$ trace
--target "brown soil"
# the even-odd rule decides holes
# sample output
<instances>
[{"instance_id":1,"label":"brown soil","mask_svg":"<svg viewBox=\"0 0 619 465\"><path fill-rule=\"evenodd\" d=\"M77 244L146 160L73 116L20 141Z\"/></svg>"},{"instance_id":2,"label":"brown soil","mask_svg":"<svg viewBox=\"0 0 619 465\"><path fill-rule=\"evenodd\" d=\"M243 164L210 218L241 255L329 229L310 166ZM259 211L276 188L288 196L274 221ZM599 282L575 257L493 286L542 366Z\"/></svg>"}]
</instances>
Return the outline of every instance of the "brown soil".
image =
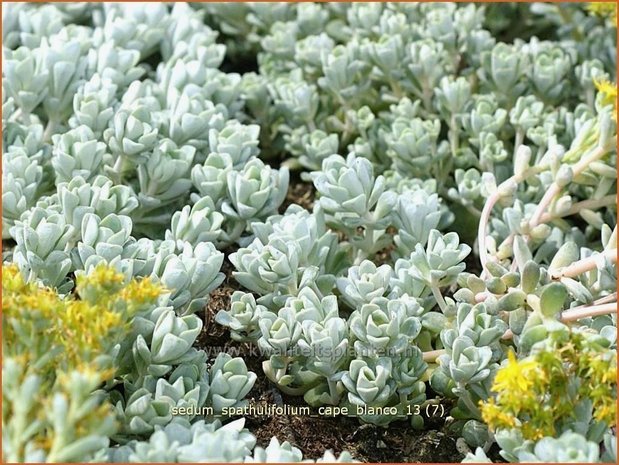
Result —
<instances>
[{"instance_id":1,"label":"brown soil","mask_svg":"<svg viewBox=\"0 0 619 465\"><path fill-rule=\"evenodd\" d=\"M230 342L229 333L227 329L215 322L215 317L220 310L229 309L231 296L235 291L241 288L231 275L234 268L227 258L234 250L224 250L225 258L221 271L225 274L225 278L222 284L211 293L203 315L199 315L204 319L204 327L196 342L197 346L204 349L212 346L217 347L224 347L225 344Z\"/></svg>"},{"instance_id":2,"label":"brown soil","mask_svg":"<svg viewBox=\"0 0 619 465\"><path fill-rule=\"evenodd\" d=\"M375 258L374 256L373 262L378 266L385 264L389 264L393 265L393 260L391 255L395 249L395 245L392 241L388 246L376 253ZM387 233L391 235L391 236L395 235L396 231L394 227L390 226L387 230Z\"/></svg>"},{"instance_id":3,"label":"brown soil","mask_svg":"<svg viewBox=\"0 0 619 465\"><path fill-rule=\"evenodd\" d=\"M287 196L279 210L283 213L291 204L295 203L310 211L311 211L313 207L315 194L313 185L310 183L304 182L295 177L292 177L289 187Z\"/></svg>"},{"instance_id":4,"label":"brown soil","mask_svg":"<svg viewBox=\"0 0 619 465\"><path fill-rule=\"evenodd\" d=\"M259 445L266 446L273 435L281 441L288 441L303 451L305 458L317 459L323 456L325 450L330 449L337 455L346 449L357 460L364 462L394 462L405 463L418 462L422 463L433 462L460 462L463 458L456 448L456 438L441 431L442 427L417 432L406 422L394 422L386 428L368 424L361 424L356 418L341 416L333 417L317 416L294 416L258 416L248 417L246 425L256 435ZM258 391L252 396L255 402L268 404L277 403L280 399L285 404L293 406L305 406L302 397L292 397L281 394L274 388L270 388L266 391Z\"/></svg>"}]
</instances>

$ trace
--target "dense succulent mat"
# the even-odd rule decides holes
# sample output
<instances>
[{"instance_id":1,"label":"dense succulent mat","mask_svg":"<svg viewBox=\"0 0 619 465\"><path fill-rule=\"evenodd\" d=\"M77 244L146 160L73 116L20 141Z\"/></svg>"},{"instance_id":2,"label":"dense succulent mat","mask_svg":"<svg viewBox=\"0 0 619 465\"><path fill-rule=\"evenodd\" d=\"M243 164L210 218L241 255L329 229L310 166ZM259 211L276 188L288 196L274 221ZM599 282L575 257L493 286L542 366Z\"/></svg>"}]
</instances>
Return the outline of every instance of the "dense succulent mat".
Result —
<instances>
[{"instance_id":1,"label":"dense succulent mat","mask_svg":"<svg viewBox=\"0 0 619 465\"><path fill-rule=\"evenodd\" d=\"M2 155L3 458L8 461L261 462L333 461L407 461L616 462L617 155L616 150L616 8L614 4L296 3L72 3L42 4L3 4ZM423 438L452 438L454 452L416 453L409 444ZM309 434L289 434L297 427Z\"/></svg>"}]
</instances>

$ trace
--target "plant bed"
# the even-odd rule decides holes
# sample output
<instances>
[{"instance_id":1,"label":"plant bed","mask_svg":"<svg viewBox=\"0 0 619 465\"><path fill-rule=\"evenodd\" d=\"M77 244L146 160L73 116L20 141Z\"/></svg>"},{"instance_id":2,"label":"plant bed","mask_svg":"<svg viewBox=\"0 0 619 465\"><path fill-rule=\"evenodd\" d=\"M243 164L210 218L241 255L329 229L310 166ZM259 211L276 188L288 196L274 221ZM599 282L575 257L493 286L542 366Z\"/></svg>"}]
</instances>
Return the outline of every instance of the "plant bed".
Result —
<instances>
[{"instance_id":1,"label":"plant bed","mask_svg":"<svg viewBox=\"0 0 619 465\"><path fill-rule=\"evenodd\" d=\"M3 459L10 462L462 462L616 462L617 163L616 6L596 3L235 3L72 3L3 5L3 348Z\"/></svg>"}]
</instances>

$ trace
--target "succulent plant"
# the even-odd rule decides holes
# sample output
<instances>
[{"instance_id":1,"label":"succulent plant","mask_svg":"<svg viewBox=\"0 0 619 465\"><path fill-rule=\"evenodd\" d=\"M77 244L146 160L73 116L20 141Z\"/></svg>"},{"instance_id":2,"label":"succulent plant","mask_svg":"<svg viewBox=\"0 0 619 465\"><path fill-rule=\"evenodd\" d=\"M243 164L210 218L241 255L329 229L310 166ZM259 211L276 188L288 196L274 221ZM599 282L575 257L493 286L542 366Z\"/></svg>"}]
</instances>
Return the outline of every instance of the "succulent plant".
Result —
<instances>
[{"instance_id":1,"label":"succulent plant","mask_svg":"<svg viewBox=\"0 0 619 465\"><path fill-rule=\"evenodd\" d=\"M191 424L187 422L176 421L156 430L148 441L135 441L117 448L110 448L108 454L111 462L127 461L132 462L145 462L157 460L164 460L168 462L193 461L200 459L205 460L240 461L249 454L255 443L255 438L243 428L244 420L242 419L222 426L219 420L208 424L201 420Z\"/></svg>"},{"instance_id":2,"label":"succulent plant","mask_svg":"<svg viewBox=\"0 0 619 465\"><path fill-rule=\"evenodd\" d=\"M84 125L91 130L98 140L101 140L103 132L108 126L114 115L114 111L113 106L116 101L118 86L109 79L103 77L99 74L95 73L90 80L78 89L73 99L73 107L74 115L70 118L69 123L73 129Z\"/></svg>"},{"instance_id":3,"label":"succulent plant","mask_svg":"<svg viewBox=\"0 0 619 465\"><path fill-rule=\"evenodd\" d=\"M153 267L152 276L157 278L165 287L171 291L171 303L177 311L187 314L194 313L202 308L207 301L209 292L219 286L224 278L224 274L219 272L224 258L223 254L215 249L214 244L207 242L203 242L193 247L190 243L185 242L179 254L175 254L176 246L175 241L164 241L160 246Z\"/></svg>"},{"instance_id":4,"label":"succulent plant","mask_svg":"<svg viewBox=\"0 0 619 465\"><path fill-rule=\"evenodd\" d=\"M112 214L126 216L130 215L138 206L138 200L134 193L128 186L120 185L113 185L112 181L103 175L99 175L89 182L80 176L73 177L69 182L59 183L57 187L57 201L67 221L77 230L81 228L84 216L89 213L94 214L103 219Z\"/></svg>"},{"instance_id":5,"label":"succulent plant","mask_svg":"<svg viewBox=\"0 0 619 465\"><path fill-rule=\"evenodd\" d=\"M383 426L405 416L416 429L438 400L426 398L426 388L453 401L451 430L475 451L465 460L487 461L492 446L508 461L614 461L616 338L616 8L610 4L474 4L404 2L391 4L233 3L152 4L147 8L130 4L7 4L3 11L3 262L13 262L3 272L3 335L11 341L3 349L4 456L14 461L302 461L302 450L276 439L263 449L240 420L224 424L214 418L242 406L257 377L243 361L200 338L203 322L228 327L233 348L259 348L263 372L274 388L316 407L348 408L363 421ZM567 376L572 384L536 377L550 361L562 370L587 365ZM317 461L347 461L353 457L328 453ZM520 403L542 408L546 423Z\"/></svg>"},{"instance_id":6,"label":"succulent plant","mask_svg":"<svg viewBox=\"0 0 619 465\"><path fill-rule=\"evenodd\" d=\"M210 197L215 204L219 206L226 196L227 188L227 174L232 171L232 159L228 154L210 153L202 165L198 164L194 165L191 171L191 179L194 186L200 195Z\"/></svg>"},{"instance_id":7,"label":"succulent plant","mask_svg":"<svg viewBox=\"0 0 619 465\"><path fill-rule=\"evenodd\" d=\"M392 363L390 358L379 358L374 362L368 362L358 359L351 362L349 371L345 372L342 378L342 382L348 392L348 400L353 405L363 407L385 407L390 401L395 391L395 384L389 374L392 368ZM379 422L388 422L392 420L387 416L369 414L365 415L361 414L359 418Z\"/></svg>"},{"instance_id":8,"label":"succulent plant","mask_svg":"<svg viewBox=\"0 0 619 465\"><path fill-rule=\"evenodd\" d=\"M261 334L260 330L259 323L265 316L268 311L263 305L257 304L253 294L240 291L235 291L232 295L230 301L230 309L220 309L216 316L216 321L220 324L230 328L231 336L234 340L243 341L250 341L257 342Z\"/></svg>"},{"instance_id":9,"label":"succulent plant","mask_svg":"<svg viewBox=\"0 0 619 465\"><path fill-rule=\"evenodd\" d=\"M43 177L43 167L35 159L31 159L24 150L14 150L16 151L6 153L3 157L2 163L3 169L3 191L2 195L3 203L3 238L10 238L9 229L14 225L15 221L20 219L22 214L34 205L36 201L38 192L40 189Z\"/></svg>"},{"instance_id":10,"label":"succulent plant","mask_svg":"<svg viewBox=\"0 0 619 465\"><path fill-rule=\"evenodd\" d=\"M181 211L177 211L172 217L171 228L166 233L166 240L176 240L179 250L186 241L196 247L200 242L217 242L221 235L221 226L224 220L224 216L220 212L216 210L211 197L204 197L192 206L185 206Z\"/></svg>"},{"instance_id":11,"label":"succulent plant","mask_svg":"<svg viewBox=\"0 0 619 465\"><path fill-rule=\"evenodd\" d=\"M337 285L343 299L350 307L354 309L371 302L376 298L385 296L388 292L392 277L393 271L389 265L382 265L378 267L372 262L365 260L359 265L349 268L347 277L338 278Z\"/></svg>"},{"instance_id":12,"label":"succulent plant","mask_svg":"<svg viewBox=\"0 0 619 465\"><path fill-rule=\"evenodd\" d=\"M419 333L421 326L419 319L409 313L409 309L398 300L389 300L385 298L377 298L369 304L365 304L351 314L350 321L351 332L355 337L355 350L358 355L368 357L376 354L394 356L406 351L409 344Z\"/></svg>"},{"instance_id":13,"label":"succulent plant","mask_svg":"<svg viewBox=\"0 0 619 465\"><path fill-rule=\"evenodd\" d=\"M441 219L442 213L440 210L440 198L435 194L429 194L423 189L412 191L406 191L399 196L395 206L393 223L397 230L394 241L398 255L403 258L408 258L418 243L423 247L427 243L433 229L437 228Z\"/></svg>"},{"instance_id":14,"label":"succulent plant","mask_svg":"<svg viewBox=\"0 0 619 465\"><path fill-rule=\"evenodd\" d=\"M45 65L44 56L41 50L36 48L32 49L25 47L20 47L15 50L7 50L4 54L6 79L3 79L3 88L13 99L16 106L28 116L41 103L47 94L47 87L49 72Z\"/></svg>"},{"instance_id":15,"label":"succulent plant","mask_svg":"<svg viewBox=\"0 0 619 465\"><path fill-rule=\"evenodd\" d=\"M194 355L190 350L202 328L202 321L193 315L188 315L181 317L177 316L171 307L159 307L154 309L149 317L151 330L147 333L138 334L131 350L136 372L142 374L148 373L154 376L162 376L171 370L174 364L180 364L189 357Z\"/></svg>"},{"instance_id":16,"label":"succulent plant","mask_svg":"<svg viewBox=\"0 0 619 465\"><path fill-rule=\"evenodd\" d=\"M75 176L80 176L87 181L92 180L96 175L102 174L106 156L106 148L104 143L97 140L91 129L87 126L80 126L69 131L62 135L56 135L53 137L54 141L52 164L56 173L56 182L70 182Z\"/></svg>"},{"instance_id":17,"label":"succulent plant","mask_svg":"<svg viewBox=\"0 0 619 465\"><path fill-rule=\"evenodd\" d=\"M34 282L26 282L17 265L3 265L2 288L4 297L2 318L5 338L2 397L8 421L5 421L5 455L16 461L30 460L55 461L103 460L112 435L116 434L118 426L106 394L100 387L114 379L113 357L115 349L127 335L133 313L154 304L160 290L147 281L123 283L123 276L104 266L96 268L90 275L77 278L76 293L64 297Z\"/></svg>"},{"instance_id":18,"label":"succulent plant","mask_svg":"<svg viewBox=\"0 0 619 465\"><path fill-rule=\"evenodd\" d=\"M289 296L294 296L307 284L315 285L317 289L326 292L332 288L335 280L333 273L337 272L343 260L342 254L335 245L337 241L335 234L327 230L322 214L312 215L297 206L293 205L287 209L287 214L282 216L272 216L263 223L253 223L252 227L256 236L251 243L228 256L237 270L233 273L236 280L248 289L261 294L260 303L268 307L284 303Z\"/></svg>"},{"instance_id":19,"label":"succulent plant","mask_svg":"<svg viewBox=\"0 0 619 465\"><path fill-rule=\"evenodd\" d=\"M505 434L501 434L497 437L497 441L503 448L508 456L513 458L518 461L534 461L538 462L559 460L564 463L575 462L600 462L600 453L598 445L589 441L581 435L575 432L567 431L558 438L545 437L533 444L532 441L526 441L522 447L516 447L514 442L515 438Z\"/></svg>"},{"instance_id":20,"label":"succulent plant","mask_svg":"<svg viewBox=\"0 0 619 465\"><path fill-rule=\"evenodd\" d=\"M11 228L11 235L15 240L17 244L13 254L13 260L18 266L23 274L30 279L36 277L48 286L63 289L72 285L65 280L71 268L71 260L70 256L71 244L74 228L64 220L64 216L53 211L49 211L42 208L34 208Z\"/></svg>"},{"instance_id":21,"label":"succulent plant","mask_svg":"<svg viewBox=\"0 0 619 465\"><path fill-rule=\"evenodd\" d=\"M297 319L293 310L289 308L283 308L275 318L265 318L259 322L261 334L258 343L262 350L279 361L291 355L302 333L302 327Z\"/></svg>"},{"instance_id":22,"label":"succulent plant","mask_svg":"<svg viewBox=\"0 0 619 465\"><path fill-rule=\"evenodd\" d=\"M117 157L123 157L138 163L144 162L146 157L145 153L153 149L156 144L158 132L152 123L148 109L144 106L140 106L130 109L125 109L121 108L113 117L111 126L103 132L103 136L105 141L108 146L111 153Z\"/></svg>"},{"instance_id":23,"label":"succulent plant","mask_svg":"<svg viewBox=\"0 0 619 465\"><path fill-rule=\"evenodd\" d=\"M77 269L83 270L87 273L92 268L103 262L114 265L122 258L125 246L130 239L132 225L131 220L128 216L111 214L106 216L102 219L94 213L86 213L82 219L81 234L82 239L72 251L74 266ZM127 266L120 265L122 269Z\"/></svg>"},{"instance_id":24,"label":"succulent plant","mask_svg":"<svg viewBox=\"0 0 619 465\"><path fill-rule=\"evenodd\" d=\"M332 217L331 223L348 234L352 245L358 250L357 260L370 255L385 246L388 239L384 231L390 222L391 210L396 197L392 192L384 190L384 180L382 176L374 177L373 167L370 161L364 158L357 158L352 154L346 159L338 155L333 155L324 160L322 170L312 174L313 182L320 196L319 202L324 211ZM363 230L362 236L356 233L359 228Z\"/></svg>"},{"instance_id":25,"label":"succulent plant","mask_svg":"<svg viewBox=\"0 0 619 465\"><path fill-rule=\"evenodd\" d=\"M211 381L209 393L209 400L215 412L219 414L224 408L237 407L241 407L248 402L243 400L253 386L256 379L256 374L248 371L244 361L241 357L233 358L229 354L222 353L218 355L210 369L210 377Z\"/></svg>"},{"instance_id":26,"label":"succulent plant","mask_svg":"<svg viewBox=\"0 0 619 465\"><path fill-rule=\"evenodd\" d=\"M270 168L257 158L255 158L246 163L242 171L231 170L227 175L227 199L223 202L221 209L228 221L234 225L226 233L226 241L231 242L236 241L243 231L248 221L264 219L275 213L283 201L287 191L289 174L285 167L277 171Z\"/></svg>"},{"instance_id":27,"label":"succulent plant","mask_svg":"<svg viewBox=\"0 0 619 465\"><path fill-rule=\"evenodd\" d=\"M303 339L299 340L299 347L309 358L307 365L309 369L324 376L329 379L338 373L343 363L346 361L348 353L347 324L346 320L336 317L328 320L323 323L310 320L302 321Z\"/></svg>"}]
</instances>

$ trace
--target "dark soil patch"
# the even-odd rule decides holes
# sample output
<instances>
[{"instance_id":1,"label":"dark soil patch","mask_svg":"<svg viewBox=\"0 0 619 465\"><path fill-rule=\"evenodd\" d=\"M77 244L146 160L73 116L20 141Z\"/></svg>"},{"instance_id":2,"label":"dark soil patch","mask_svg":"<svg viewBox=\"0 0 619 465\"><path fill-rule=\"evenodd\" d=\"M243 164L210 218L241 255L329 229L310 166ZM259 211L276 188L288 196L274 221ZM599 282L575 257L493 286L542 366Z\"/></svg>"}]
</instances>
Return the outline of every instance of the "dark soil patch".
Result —
<instances>
[{"instance_id":1,"label":"dark soil patch","mask_svg":"<svg viewBox=\"0 0 619 465\"><path fill-rule=\"evenodd\" d=\"M235 269L228 259L229 255L235 251L231 248L224 251L225 257L221 271L226 277L220 286L211 292L209 300L204 310L204 314L199 316L203 318L204 324L203 328L196 342L197 346L204 349L209 353L208 348L215 347L223 348L225 344L231 342L228 329L216 323L215 318L219 311L229 309L231 296L235 291L240 289L240 287L231 274Z\"/></svg>"},{"instance_id":2,"label":"dark soil patch","mask_svg":"<svg viewBox=\"0 0 619 465\"><path fill-rule=\"evenodd\" d=\"M12 239L3 239L2 242L2 259L3 263L7 262L12 261L13 253L13 249L15 248L16 244Z\"/></svg>"},{"instance_id":3,"label":"dark soil patch","mask_svg":"<svg viewBox=\"0 0 619 465\"><path fill-rule=\"evenodd\" d=\"M228 329L220 325L215 322L215 317L220 310L225 310L229 309L231 296L236 289L225 284L222 285L210 293L210 298L205 309L204 318L204 326L198 338L197 344L202 348L212 346L222 346L229 341L229 333Z\"/></svg>"},{"instance_id":4,"label":"dark soil patch","mask_svg":"<svg viewBox=\"0 0 619 465\"><path fill-rule=\"evenodd\" d=\"M373 262L378 266L385 264L394 265L392 254L396 248L395 244L392 240L388 246L376 253L374 257ZM394 236L397 232L394 227L390 226L386 232L392 236Z\"/></svg>"},{"instance_id":5,"label":"dark soil patch","mask_svg":"<svg viewBox=\"0 0 619 465\"><path fill-rule=\"evenodd\" d=\"M256 435L259 445L266 446L272 437L276 436L280 441L288 441L303 451L305 458L317 459L323 456L325 450L330 449L337 455L346 450L357 460L364 462L398 462L402 463L421 462L459 462L463 458L456 448L456 437L445 432L441 431L442 427L417 432L407 422L401 421L392 423L386 428L368 424L361 424L356 418L343 416L327 417L317 416L295 416L247 417L247 426ZM271 389L257 397L257 402L274 403L280 395L284 404L301 406L305 405L302 398L277 394Z\"/></svg>"},{"instance_id":6,"label":"dark soil patch","mask_svg":"<svg viewBox=\"0 0 619 465\"><path fill-rule=\"evenodd\" d=\"M312 212L315 196L314 186L310 183L305 182L299 179L291 178L290 184L287 195L280 209L282 213L292 204L297 204Z\"/></svg>"}]
</instances>

